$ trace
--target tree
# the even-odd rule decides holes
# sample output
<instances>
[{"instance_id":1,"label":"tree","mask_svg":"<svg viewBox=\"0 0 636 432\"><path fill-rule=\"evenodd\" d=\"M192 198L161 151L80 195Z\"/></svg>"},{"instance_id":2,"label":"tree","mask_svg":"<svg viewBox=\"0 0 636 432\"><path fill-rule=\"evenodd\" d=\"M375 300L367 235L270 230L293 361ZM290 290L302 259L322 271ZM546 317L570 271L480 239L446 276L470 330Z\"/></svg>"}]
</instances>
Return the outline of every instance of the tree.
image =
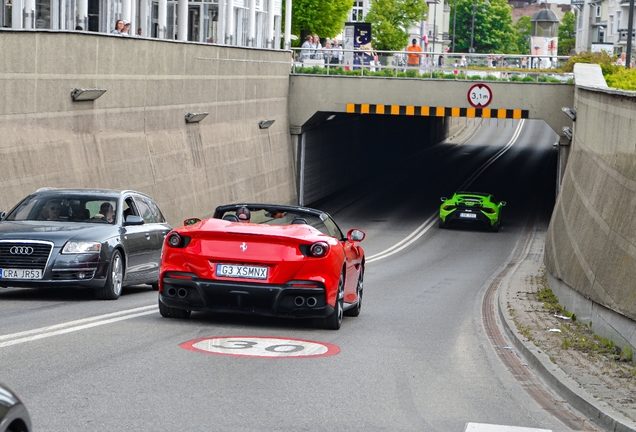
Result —
<instances>
[{"instance_id":1,"label":"tree","mask_svg":"<svg viewBox=\"0 0 636 432\"><path fill-rule=\"evenodd\" d=\"M476 53L515 53L517 46L517 35L512 23L511 11L512 7L504 0L456 0L451 5L451 17L455 13L454 7L457 11L455 29L455 44L457 52L469 52L471 45L471 31L473 20L473 10L475 14L474 25L474 47Z\"/></svg>"},{"instance_id":2,"label":"tree","mask_svg":"<svg viewBox=\"0 0 636 432\"><path fill-rule=\"evenodd\" d=\"M408 45L409 33L404 29L407 29L424 18L428 10L425 0L372 0L370 9L366 17L366 22L372 23L372 37L374 49L392 51L403 50Z\"/></svg>"},{"instance_id":3,"label":"tree","mask_svg":"<svg viewBox=\"0 0 636 432\"><path fill-rule=\"evenodd\" d=\"M575 26L576 20L576 15L568 10L564 15L558 29L559 44L558 45L558 55L568 56L572 54L575 48L576 40Z\"/></svg>"},{"instance_id":4,"label":"tree","mask_svg":"<svg viewBox=\"0 0 636 432\"><path fill-rule=\"evenodd\" d=\"M517 37L516 41L517 49L516 53L523 54L530 54L531 34L531 28L532 28L530 16L521 16L517 22L514 26L517 32Z\"/></svg>"},{"instance_id":5,"label":"tree","mask_svg":"<svg viewBox=\"0 0 636 432\"><path fill-rule=\"evenodd\" d=\"M299 37L302 31L308 31L314 34L318 34L322 38L332 38L342 32L349 11L352 5L351 0L294 0L292 8L292 24L291 33ZM293 46L299 46L303 41L299 39L293 42Z\"/></svg>"}]
</instances>

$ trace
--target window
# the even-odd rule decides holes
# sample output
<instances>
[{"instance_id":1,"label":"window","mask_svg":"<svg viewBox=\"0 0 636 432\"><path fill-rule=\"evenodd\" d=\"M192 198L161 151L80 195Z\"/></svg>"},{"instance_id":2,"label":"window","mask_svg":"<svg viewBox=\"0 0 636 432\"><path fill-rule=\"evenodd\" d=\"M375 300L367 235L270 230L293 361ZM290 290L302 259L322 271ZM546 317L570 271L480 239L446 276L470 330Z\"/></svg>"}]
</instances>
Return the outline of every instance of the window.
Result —
<instances>
[{"instance_id":1,"label":"window","mask_svg":"<svg viewBox=\"0 0 636 432\"><path fill-rule=\"evenodd\" d=\"M135 197L135 203L139 212L139 215L143 218L146 223L155 223L154 215L145 201L140 197Z\"/></svg>"},{"instance_id":2,"label":"window","mask_svg":"<svg viewBox=\"0 0 636 432\"><path fill-rule=\"evenodd\" d=\"M364 12L363 1L359 0L355 0L353 3L353 7L351 11L351 21L354 22L363 22L364 20Z\"/></svg>"},{"instance_id":3,"label":"window","mask_svg":"<svg viewBox=\"0 0 636 432\"><path fill-rule=\"evenodd\" d=\"M153 216L153 221L156 223L164 223L165 219L163 215L157 205L151 200L147 198L144 198L144 201L147 205Z\"/></svg>"},{"instance_id":4,"label":"window","mask_svg":"<svg viewBox=\"0 0 636 432\"><path fill-rule=\"evenodd\" d=\"M614 15L609 15L609 33L610 35L615 34L614 17Z\"/></svg>"},{"instance_id":5,"label":"window","mask_svg":"<svg viewBox=\"0 0 636 432\"><path fill-rule=\"evenodd\" d=\"M616 11L616 31L618 34L618 31L621 27L622 11Z\"/></svg>"},{"instance_id":6,"label":"window","mask_svg":"<svg viewBox=\"0 0 636 432\"><path fill-rule=\"evenodd\" d=\"M595 15L597 18L602 16L601 15L602 9L600 5L597 5L596 8L596 15Z\"/></svg>"},{"instance_id":7,"label":"window","mask_svg":"<svg viewBox=\"0 0 636 432\"><path fill-rule=\"evenodd\" d=\"M329 234L336 238L340 240L344 239L344 236L342 232L339 228L331 218L325 217L323 221L329 232Z\"/></svg>"}]
</instances>

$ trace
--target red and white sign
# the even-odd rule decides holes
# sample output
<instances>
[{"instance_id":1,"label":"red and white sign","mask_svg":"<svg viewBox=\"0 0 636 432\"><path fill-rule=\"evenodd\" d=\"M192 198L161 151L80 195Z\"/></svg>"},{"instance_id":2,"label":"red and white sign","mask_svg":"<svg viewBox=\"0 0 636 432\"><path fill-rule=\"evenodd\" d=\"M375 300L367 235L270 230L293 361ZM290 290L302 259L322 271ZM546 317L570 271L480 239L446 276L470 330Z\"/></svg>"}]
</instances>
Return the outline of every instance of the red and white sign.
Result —
<instances>
[{"instance_id":1,"label":"red and white sign","mask_svg":"<svg viewBox=\"0 0 636 432\"><path fill-rule=\"evenodd\" d=\"M490 88L484 84L475 84L469 89L468 96L468 100L471 105L476 108L483 108L489 105L492 100L492 92Z\"/></svg>"},{"instance_id":2,"label":"red and white sign","mask_svg":"<svg viewBox=\"0 0 636 432\"><path fill-rule=\"evenodd\" d=\"M300 358L330 356L338 354L341 350L338 346L322 342L297 339L255 336L219 336L215 337L202 338L182 343L180 347L185 349L204 353L229 356L260 358Z\"/></svg>"}]
</instances>

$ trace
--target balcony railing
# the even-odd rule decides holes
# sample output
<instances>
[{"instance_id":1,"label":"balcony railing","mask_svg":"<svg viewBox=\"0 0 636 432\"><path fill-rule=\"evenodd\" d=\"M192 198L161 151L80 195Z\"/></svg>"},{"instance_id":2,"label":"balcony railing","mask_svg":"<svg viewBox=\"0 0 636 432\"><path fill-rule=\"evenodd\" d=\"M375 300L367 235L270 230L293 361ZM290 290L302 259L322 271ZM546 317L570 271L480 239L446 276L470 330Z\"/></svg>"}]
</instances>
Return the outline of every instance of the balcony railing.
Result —
<instances>
[{"instance_id":1,"label":"balcony railing","mask_svg":"<svg viewBox=\"0 0 636 432\"><path fill-rule=\"evenodd\" d=\"M570 57L561 56L530 56L514 55L423 52L420 56L421 63L413 65L408 62L410 52L400 51L330 50L313 50L298 48L293 48L292 74L311 74L390 77L490 80L570 82L574 75L560 73L554 70L561 67Z\"/></svg>"}]
</instances>

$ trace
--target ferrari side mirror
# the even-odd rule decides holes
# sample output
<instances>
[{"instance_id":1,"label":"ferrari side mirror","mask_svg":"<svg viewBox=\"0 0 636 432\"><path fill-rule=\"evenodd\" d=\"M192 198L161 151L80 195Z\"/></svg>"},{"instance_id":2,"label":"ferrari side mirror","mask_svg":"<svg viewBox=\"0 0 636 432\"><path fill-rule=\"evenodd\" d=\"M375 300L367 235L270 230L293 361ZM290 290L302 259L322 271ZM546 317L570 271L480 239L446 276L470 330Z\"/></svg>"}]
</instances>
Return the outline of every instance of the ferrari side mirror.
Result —
<instances>
[{"instance_id":1,"label":"ferrari side mirror","mask_svg":"<svg viewBox=\"0 0 636 432\"><path fill-rule=\"evenodd\" d=\"M352 229L348 231L347 237L349 241L361 241L365 238L366 234L361 230L357 229Z\"/></svg>"},{"instance_id":2,"label":"ferrari side mirror","mask_svg":"<svg viewBox=\"0 0 636 432\"><path fill-rule=\"evenodd\" d=\"M183 223L184 226L188 226L193 225L201 221L201 219L197 218L188 218L190 219L185 219Z\"/></svg>"}]
</instances>

